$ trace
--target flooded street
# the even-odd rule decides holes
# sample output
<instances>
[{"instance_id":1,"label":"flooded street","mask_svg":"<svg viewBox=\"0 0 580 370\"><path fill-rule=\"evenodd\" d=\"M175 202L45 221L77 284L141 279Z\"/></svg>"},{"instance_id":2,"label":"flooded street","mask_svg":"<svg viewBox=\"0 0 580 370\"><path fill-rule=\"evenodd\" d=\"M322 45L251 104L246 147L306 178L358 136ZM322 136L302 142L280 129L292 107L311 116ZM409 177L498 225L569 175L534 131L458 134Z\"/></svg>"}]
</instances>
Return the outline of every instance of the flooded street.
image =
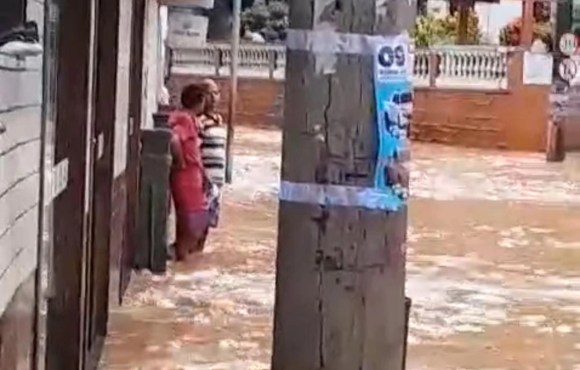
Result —
<instances>
[{"instance_id":1,"label":"flooded street","mask_svg":"<svg viewBox=\"0 0 580 370\"><path fill-rule=\"evenodd\" d=\"M420 144L414 146L407 269L407 293L413 300L409 341L408 370L426 370L580 370L580 160L573 158L562 164L547 164L542 155L487 152ZM276 229L280 132L241 128L237 135L234 183L225 193L221 228L211 235L207 251L202 258L184 265L172 265L166 277L140 273L134 276L124 306L111 312L110 332L101 369L135 369L256 370L269 369L274 292Z\"/></svg>"}]
</instances>

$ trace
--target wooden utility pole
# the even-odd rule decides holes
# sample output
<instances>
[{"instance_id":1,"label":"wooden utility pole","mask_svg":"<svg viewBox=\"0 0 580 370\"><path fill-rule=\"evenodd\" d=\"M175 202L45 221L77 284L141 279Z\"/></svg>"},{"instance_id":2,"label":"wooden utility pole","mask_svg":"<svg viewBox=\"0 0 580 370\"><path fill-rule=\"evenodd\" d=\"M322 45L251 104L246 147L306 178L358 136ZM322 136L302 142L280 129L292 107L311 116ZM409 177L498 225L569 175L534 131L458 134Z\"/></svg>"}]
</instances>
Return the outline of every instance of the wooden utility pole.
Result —
<instances>
[{"instance_id":1,"label":"wooden utility pole","mask_svg":"<svg viewBox=\"0 0 580 370\"><path fill-rule=\"evenodd\" d=\"M407 219L406 206L395 213L345 205L322 205L296 201L280 200L274 340L272 370L398 370L402 369L405 335L405 250ZM290 26L286 72L282 183L347 186L372 188L378 147L373 80L373 55L364 44L367 35L394 35L411 28L415 17L415 3L404 0L325 0L303 1L290 1ZM325 36L340 33L343 46L335 53Z\"/></svg>"},{"instance_id":2,"label":"wooden utility pole","mask_svg":"<svg viewBox=\"0 0 580 370\"><path fill-rule=\"evenodd\" d=\"M469 34L468 36L469 28L469 17L471 9L469 4L465 1L460 1L458 8L458 25L457 40L457 44L462 45L469 44Z\"/></svg>"}]
</instances>

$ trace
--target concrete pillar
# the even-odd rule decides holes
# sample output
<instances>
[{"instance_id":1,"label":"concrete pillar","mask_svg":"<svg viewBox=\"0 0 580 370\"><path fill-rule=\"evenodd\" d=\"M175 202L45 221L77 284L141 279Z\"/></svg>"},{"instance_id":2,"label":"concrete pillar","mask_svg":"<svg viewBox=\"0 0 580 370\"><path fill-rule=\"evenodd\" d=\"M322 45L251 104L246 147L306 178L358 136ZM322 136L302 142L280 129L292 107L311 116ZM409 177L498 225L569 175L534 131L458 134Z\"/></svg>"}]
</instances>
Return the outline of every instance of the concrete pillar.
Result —
<instances>
[{"instance_id":1,"label":"concrete pillar","mask_svg":"<svg viewBox=\"0 0 580 370\"><path fill-rule=\"evenodd\" d=\"M534 0L522 0L522 28L520 41L520 45L524 47L529 48L532 44L534 40L533 34L534 22Z\"/></svg>"}]
</instances>

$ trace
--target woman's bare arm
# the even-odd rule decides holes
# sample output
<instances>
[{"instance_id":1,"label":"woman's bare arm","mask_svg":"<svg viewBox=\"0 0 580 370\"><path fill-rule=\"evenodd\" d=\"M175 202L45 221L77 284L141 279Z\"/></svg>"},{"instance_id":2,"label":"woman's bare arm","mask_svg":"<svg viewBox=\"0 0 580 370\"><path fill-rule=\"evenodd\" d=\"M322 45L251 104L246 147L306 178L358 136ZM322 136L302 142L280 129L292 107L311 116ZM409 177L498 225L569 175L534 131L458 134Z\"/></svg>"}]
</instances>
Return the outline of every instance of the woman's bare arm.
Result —
<instances>
[{"instance_id":1,"label":"woman's bare arm","mask_svg":"<svg viewBox=\"0 0 580 370\"><path fill-rule=\"evenodd\" d=\"M170 147L175 166L179 168L184 168L185 166L185 160L182 148L181 142L178 135L174 133L173 132L172 137L170 143Z\"/></svg>"}]
</instances>

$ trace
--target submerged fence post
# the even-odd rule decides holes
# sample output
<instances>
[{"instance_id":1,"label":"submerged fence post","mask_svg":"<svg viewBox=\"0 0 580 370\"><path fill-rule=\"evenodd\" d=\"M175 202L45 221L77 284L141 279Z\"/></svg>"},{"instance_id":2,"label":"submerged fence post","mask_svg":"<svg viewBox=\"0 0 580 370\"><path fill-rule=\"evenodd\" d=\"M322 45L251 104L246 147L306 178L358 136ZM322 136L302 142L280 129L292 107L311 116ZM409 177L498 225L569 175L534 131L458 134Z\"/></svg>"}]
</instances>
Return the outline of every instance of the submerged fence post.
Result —
<instances>
[{"instance_id":1,"label":"submerged fence post","mask_svg":"<svg viewBox=\"0 0 580 370\"><path fill-rule=\"evenodd\" d=\"M268 52L268 59L269 75L269 79L273 79L274 78L274 74L277 67L277 55L275 50L271 50L269 51Z\"/></svg>"},{"instance_id":2,"label":"submerged fence post","mask_svg":"<svg viewBox=\"0 0 580 370\"><path fill-rule=\"evenodd\" d=\"M169 212L169 174L171 163L170 146L171 132L163 128L150 130L143 130L141 134L142 142L141 167L140 203L139 228L139 242L135 254L135 268L140 269L148 269L155 273L165 273L166 267L168 250L167 223Z\"/></svg>"},{"instance_id":3,"label":"submerged fence post","mask_svg":"<svg viewBox=\"0 0 580 370\"><path fill-rule=\"evenodd\" d=\"M412 305L412 299L406 296L405 301L405 337L403 353L403 357L402 370L406 370L406 362L408 351L408 342L409 328L410 312Z\"/></svg>"}]
</instances>

